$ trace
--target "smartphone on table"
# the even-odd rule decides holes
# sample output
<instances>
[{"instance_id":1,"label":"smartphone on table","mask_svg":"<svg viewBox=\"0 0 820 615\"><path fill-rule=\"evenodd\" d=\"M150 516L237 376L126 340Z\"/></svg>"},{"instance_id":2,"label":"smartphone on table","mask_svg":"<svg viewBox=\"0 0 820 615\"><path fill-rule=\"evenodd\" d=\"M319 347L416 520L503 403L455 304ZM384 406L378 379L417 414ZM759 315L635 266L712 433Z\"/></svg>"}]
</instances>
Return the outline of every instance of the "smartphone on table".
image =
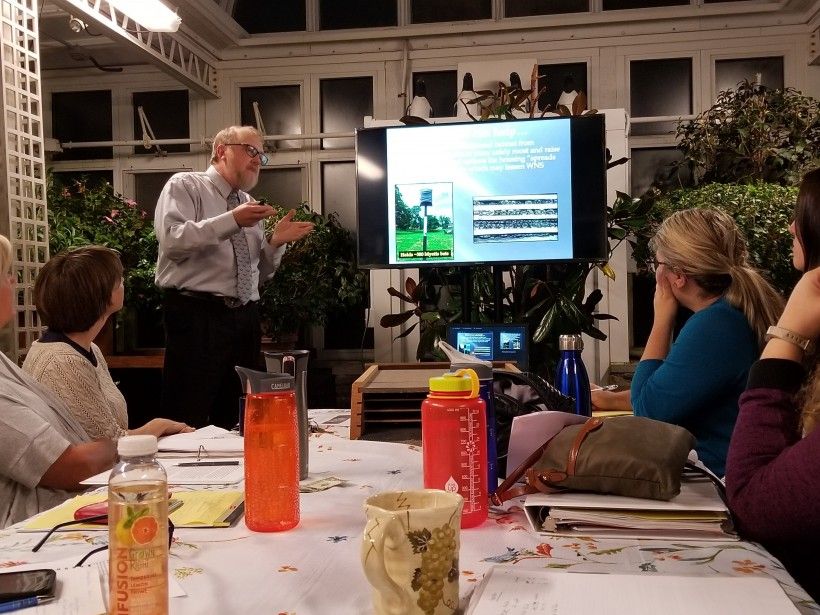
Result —
<instances>
[{"instance_id":1,"label":"smartphone on table","mask_svg":"<svg viewBox=\"0 0 820 615\"><path fill-rule=\"evenodd\" d=\"M4 603L21 600L28 598L36 598L44 601L53 599L55 594L56 572L52 569L39 569L35 570L0 573L0 613Z\"/></svg>"}]
</instances>

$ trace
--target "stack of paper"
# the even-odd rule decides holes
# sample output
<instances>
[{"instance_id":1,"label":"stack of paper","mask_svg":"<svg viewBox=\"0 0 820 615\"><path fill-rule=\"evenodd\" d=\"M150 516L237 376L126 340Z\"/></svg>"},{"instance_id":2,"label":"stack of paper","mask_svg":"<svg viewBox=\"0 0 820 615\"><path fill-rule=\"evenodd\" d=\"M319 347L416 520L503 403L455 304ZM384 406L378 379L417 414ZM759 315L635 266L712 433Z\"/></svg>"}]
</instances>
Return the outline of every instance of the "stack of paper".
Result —
<instances>
[{"instance_id":1,"label":"stack of paper","mask_svg":"<svg viewBox=\"0 0 820 615\"><path fill-rule=\"evenodd\" d=\"M214 456L223 456L227 454L240 455L244 452L244 439L237 434L216 426L211 425L188 433L179 433L160 438L158 444L159 452L182 452L197 453L203 457Z\"/></svg>"},{"instance_id":2,"label":"stack of paper","mask_svg":"<svg viewBox=\"0 0 820 615\"><path fill-rule=\"evenodd\" d=\"M565 536L589 536L619 538L644 538L718 540L737 540L728 510L713 484L707 480L687 480L682 483L680 494L669 501L663 501L598 494L573 492L531 495L525 499L525 510L530 521L536 531Z\"/></svg>"},{"instance_id":3,"label":"stack of paper","mask_svg":"<svg viewBox=\"0 0 820 615\"><path fill-rule=\"evenodd\" d=\"M688 615L694 613L701 615L797 615L798 610L774 579L759 577L742 578L713 576L709 577L611 574L589 573L565 573L541 570L524 570L509 566L495 566L487 573L471 599L466 615L534 615L543 613L562 614L593 613L611 615Z\"/></svg>"}]
</instances>

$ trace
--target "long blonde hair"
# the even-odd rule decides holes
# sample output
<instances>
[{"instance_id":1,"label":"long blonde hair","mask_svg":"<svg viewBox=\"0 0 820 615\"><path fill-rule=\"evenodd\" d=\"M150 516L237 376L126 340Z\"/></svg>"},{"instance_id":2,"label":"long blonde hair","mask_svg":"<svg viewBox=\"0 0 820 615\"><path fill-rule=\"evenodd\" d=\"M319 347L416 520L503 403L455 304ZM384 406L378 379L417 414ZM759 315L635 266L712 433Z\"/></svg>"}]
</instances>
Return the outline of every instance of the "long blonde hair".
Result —
<instances>
[{"instance_id":1,"label":"long blonde hair","mask_svg":"<svg viewBox=\"0 0 820 615\"><path fill-rule=\"evenodd\" d=\"M723 296L732 305L742 311L756 335L761 349L764 344L765 333L768 327L776 323L783 308L783 298L748 261L748 251L744 237L732 218L721 210L693 208L676 212L663 221L650 243L650 248L655 252L662 251L666 263L691 279L709 296Z\"/></svg>"}]
</instances>

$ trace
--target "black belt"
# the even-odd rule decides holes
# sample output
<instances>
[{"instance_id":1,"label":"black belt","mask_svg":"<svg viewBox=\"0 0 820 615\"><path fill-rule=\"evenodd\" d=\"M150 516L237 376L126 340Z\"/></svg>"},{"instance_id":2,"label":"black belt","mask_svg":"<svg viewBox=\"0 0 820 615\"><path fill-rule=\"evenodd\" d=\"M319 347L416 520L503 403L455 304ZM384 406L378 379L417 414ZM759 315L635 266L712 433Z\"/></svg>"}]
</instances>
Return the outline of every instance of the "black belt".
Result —
<instances>
[{"instance_id":1,"label":"black belt","mask_svg":"<svg viewBox=\"0 0 820 615\"><path fill-rule=\"evenodd\" d=\"M169 294L182 296L213 303L219 304L231 309L240 308L255 303L254 301L250 301L244 304L237 298L212 294L207 292L168 288L164 291Z\"/></svg>"}]
</instances>

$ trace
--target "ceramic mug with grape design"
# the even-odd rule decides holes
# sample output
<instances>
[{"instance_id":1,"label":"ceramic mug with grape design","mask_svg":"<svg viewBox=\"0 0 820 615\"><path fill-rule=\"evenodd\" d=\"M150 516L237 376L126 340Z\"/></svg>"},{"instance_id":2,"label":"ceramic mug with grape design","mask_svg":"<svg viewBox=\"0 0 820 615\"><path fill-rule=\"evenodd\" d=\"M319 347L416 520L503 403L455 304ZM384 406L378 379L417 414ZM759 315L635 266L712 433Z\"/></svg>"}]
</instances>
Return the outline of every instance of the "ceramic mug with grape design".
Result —
<instances>
[{"instance_id":1,"label":"ceramic mug with grape design","mask_svg":"<svg viewBox=\"0 0 820 615\"><path fill-rule=\"evenodd\" d=\"M365 574L373 589L373 602L376 615L451 615L457 611L459 602L458 577L459 534L463 499L460 495L439 490L415 490L382 493L369 497L365 503L367 522L364 533L361 554Z\"/></svg>"}]
</instances>

